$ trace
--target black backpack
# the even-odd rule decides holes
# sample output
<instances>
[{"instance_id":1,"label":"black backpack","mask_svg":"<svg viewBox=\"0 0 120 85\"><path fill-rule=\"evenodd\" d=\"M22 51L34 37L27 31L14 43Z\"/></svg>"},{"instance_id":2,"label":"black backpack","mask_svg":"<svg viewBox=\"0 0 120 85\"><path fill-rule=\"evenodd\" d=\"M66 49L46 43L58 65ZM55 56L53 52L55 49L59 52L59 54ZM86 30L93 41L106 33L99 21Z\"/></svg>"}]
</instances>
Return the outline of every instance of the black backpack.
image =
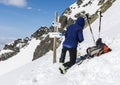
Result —
<instances>
[{"instance_id":1,"label":"black backpack","mask_svg":"<svg viewBox=\"0 0 120 85\"><path fill-rule=\"evenodd\" d=\"M91 47L87 48L86 53L87 51L87 54L89 57L100 56L100 55L111 51L111 49L104 43L103 43L101 38L99 38L96 42L96 46Z\"/></svg>"}]
</instances>

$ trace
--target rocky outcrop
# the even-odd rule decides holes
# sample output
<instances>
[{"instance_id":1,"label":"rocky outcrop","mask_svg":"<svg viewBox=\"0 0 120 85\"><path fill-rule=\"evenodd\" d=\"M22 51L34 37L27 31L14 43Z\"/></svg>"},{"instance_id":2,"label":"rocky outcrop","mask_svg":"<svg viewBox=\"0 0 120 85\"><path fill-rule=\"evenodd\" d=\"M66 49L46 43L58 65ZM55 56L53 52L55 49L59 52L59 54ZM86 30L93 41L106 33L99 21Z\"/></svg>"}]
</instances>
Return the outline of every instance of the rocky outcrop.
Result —
<instances>
[{"instance_id":1,"label":"rocky outcrop","mask_svg":"<svg viewBox=\"0 0 120 85\"><path fill-rule=\"evenodd\" d=\"M71 18L69 18L67 22L67 24L68 26L74 23L74 20Z\"/></svg>"},{"instance_id":2,"label":"rocky outcrop","mask_svg":"<svg viewBox=\"0 0 120 85\"><path fill-rule=\"evenodd\" d=\"M62 32L66 26L67 24L67 17L63 15L61 16L60 17L59 21L61 24L61 29L58 30L61 32Z\"/></svg>"},{"instance_id":3,"label":"rocky outcrop","mask_svg":"<svg viewBox=\"0 0 120 85\"><path fill-rule=\"evenodd\" d=\"M7 53L1 54L0 57L0 61L2 61L6 60L11 57L17 54L17 52L9 52Z\"/></svg>"},{"instance_id":4,"label":"rocky outcrop","mask_svg":"<svg viewBox=\"0 0 120 85\"><path fill-rule=\"evenodd\" d=\"M28 41L29 41L31 40L27 37L24 39L18 39L14 41L14 42L10 44L6 44L3 49L4 50L11 50L11 52L6 52L0 55L0 61L6 60L11 57L17 54L20 50L22 48L27 45L28 45Z\"/></svg>"},{"instance_id":5,"label":"rocky outcrop","mask_svg":"<svg viewBox=\"0 0 120 85\"><path fill-rule=\"evenodd\" d=\"M47 34L49 31L47 27L45 26L41 26L36 32L31 35L31 37L35 37L33 38L39 39L43 34Z\"/></svg>"},{"instance_id":6,"label":"rocky outcrop","mask_svg":"<svg viewBox=\"0 0 120 85\"><path fill-rule=\"evenodd\" d=\"M83 0L77 0L77 4L80 5L83 3Z\"/></svg>"},{"instance_id":7,"label":"rocky outcrop","mask_svg":"<svg viewBox=\"0 0 120 85\"><path fill-rule=\"evenodd\" d=\"M50 39L49 36L46 36L44 40L43 39L37 47L34 53L34 55L33 60L34 60L42 56L48 52L48 51L52 50L53 44L53 39Z\"/></svg>"}]
</instances>

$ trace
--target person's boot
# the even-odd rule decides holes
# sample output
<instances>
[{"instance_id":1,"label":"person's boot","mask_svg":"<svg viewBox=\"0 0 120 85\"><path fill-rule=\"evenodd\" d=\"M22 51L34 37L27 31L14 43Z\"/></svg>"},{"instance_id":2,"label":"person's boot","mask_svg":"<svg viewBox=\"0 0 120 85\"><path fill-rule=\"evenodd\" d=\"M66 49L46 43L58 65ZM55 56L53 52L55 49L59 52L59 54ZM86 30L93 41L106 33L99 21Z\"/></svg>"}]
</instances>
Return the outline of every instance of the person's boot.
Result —
<instances>
[{"instance_id":1,"label":"person's boot","mask_svg":"<svg viewBox=\"0 0 120 85\"><path fill-rule=\"evenodd\" d=\"M67 67L64 66L62 62L59 68L61 74L65 74L67 71Z\"/></svg>"}]
</instances>

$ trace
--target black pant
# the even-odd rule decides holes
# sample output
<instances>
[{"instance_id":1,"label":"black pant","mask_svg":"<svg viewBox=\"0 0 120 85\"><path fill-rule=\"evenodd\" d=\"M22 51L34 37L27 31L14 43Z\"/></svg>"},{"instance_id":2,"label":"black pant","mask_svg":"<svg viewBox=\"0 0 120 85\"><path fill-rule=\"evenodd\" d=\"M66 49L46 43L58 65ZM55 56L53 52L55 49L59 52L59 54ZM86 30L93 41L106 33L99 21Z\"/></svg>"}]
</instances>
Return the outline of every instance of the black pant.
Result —
<instances>
[{"instance_id":1,"label":"black pant","mask_svg":"<svg viewBox=\"0 0 120 85\"><path fill-rule=\"evenodd\" d=\"M77 55L76 56L77 52L77 48L69 48L63 47L62 49L61 56L59 61L60 63L64 63L64 64L63 65L68 68L69 68L73 65L75 64ZM65 63L64 62L65 60L66 52L69 51L70 59L69 61Z\"/></svg>"}]
</instances>

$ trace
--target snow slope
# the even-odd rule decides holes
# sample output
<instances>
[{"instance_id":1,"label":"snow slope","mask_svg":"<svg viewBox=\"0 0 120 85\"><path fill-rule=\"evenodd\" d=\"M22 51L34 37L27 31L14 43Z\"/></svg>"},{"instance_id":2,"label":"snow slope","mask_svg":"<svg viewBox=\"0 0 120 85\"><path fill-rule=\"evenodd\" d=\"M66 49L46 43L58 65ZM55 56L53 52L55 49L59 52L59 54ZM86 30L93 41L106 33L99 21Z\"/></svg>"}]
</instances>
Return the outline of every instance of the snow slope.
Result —
<instances>
[{"instance_id":1,"label":"snow slope","mask_svg":"<svg viewBox=\"0 0 120 85\"><path fill-rule=\"evenodd\" d=\"M2 75L6 73L16 69L32 61L33 57L33 54L37 45L40 43L40 40L32 39L29 43L29 45L21 49L19 53L13 57L5 61L1 61L0 64L0 75ZM1 54L2 53L9 52L12 50L2 50L0 53Z\"/></svg>"},{"instance_id":2,"label":"snow slope","mask_svg":"<svg viewBox=\"0 0 120 85\"><path fill-rule=\"evenodd\" d=\"M60 74L58 70L59 64L60 63L52 64L52 51L48 52L46 55L41 58L30 63L29 63L23 67L20 68L1 76L0 79L0 84L3 85L120 85L120 57L119 59L120 51L120 32L119 25L120 21L119 17L120 13L119 11L120 5L119 6L120 0L117 0L113 5L107 12L103 14L104 16L102 19L102 26L101 37L102 37L104 42L111 48L112 48L112 52L102 55L99 57L94 57L93 59L89 60L87 60L80 65L81 66L75 65L71 68L68 71L65 75ZM92 40L90 32L88 28L84 30L84 33L85 41L80 45L79 50L80 50L82 55L85 54L85 49L89 46L93 46L94 44ZM94 31L95 37L96 40L98 37L98 20L97 21L91 25ZM62 46L60 46L57 50L58 55L57 56L57 62L58 62ZM67 58L69 58L69 56L67 53Z\"/></svg>"}]
</instances>

